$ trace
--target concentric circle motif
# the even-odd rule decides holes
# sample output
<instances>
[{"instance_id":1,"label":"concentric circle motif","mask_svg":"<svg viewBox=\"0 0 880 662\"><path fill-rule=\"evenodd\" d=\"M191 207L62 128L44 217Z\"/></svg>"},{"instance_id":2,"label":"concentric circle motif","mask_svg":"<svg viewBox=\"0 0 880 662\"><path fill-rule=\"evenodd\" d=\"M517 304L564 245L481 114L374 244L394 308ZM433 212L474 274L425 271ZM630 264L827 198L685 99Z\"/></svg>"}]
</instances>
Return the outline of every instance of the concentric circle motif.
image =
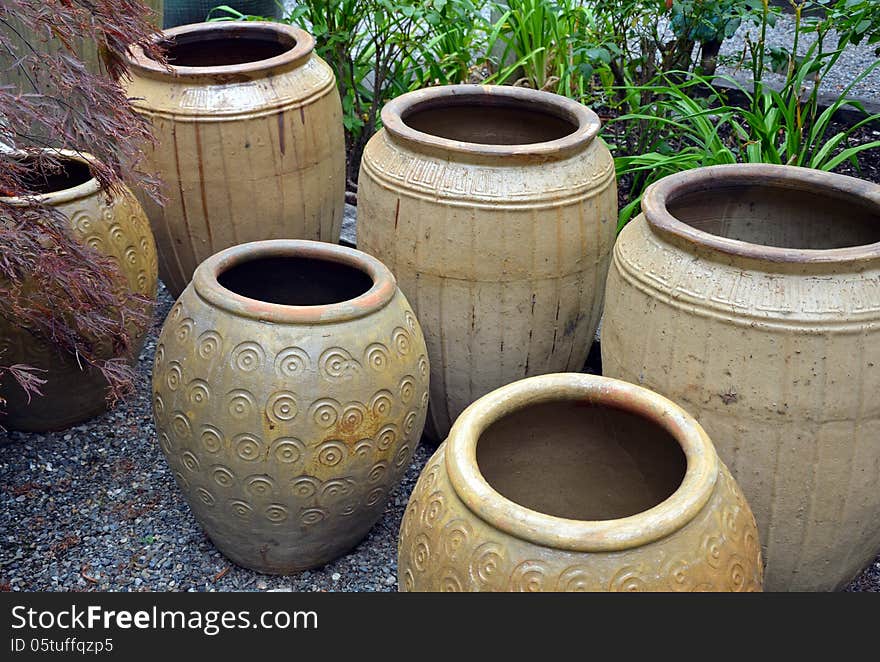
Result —
<instances>
[{"instance_id":1,"label":"concentric circle motif","mask_svg":"<svg viewBox=\"0 0 880 662\"><path fill-rule=\"evenodd\" d=\"M595 585L595 577L588 567L584 566L573 566L566 568L560 575L556 587L556 592L593 592L599 589Z\"/></svg>"},{"instance_id":2,"label":"concentric circle motif","mask_svg":"<svg viewBox=\"0 0 880 662\"><path fill-rule=\"evenodd\" d=\"M515 567L511 574L508 587L510 591L517 592L540 592L544 590L546 579L546 571L541 563L535 561L528 560L521 563Z\"/></svg>"},{"instance_id":3,"label":"concentric circle motif","mask_svg":"<svg viewBox=\"0 0 880 662\"><path fill-rule=\"evenodd\" d=\"M323 509L317 508L304 509L300 514L299 519L301 524L307 527L317 525L325 519L327 515Z\"/></svg>"},{"instance_id":4,"label":"concentric circle motif","mask_svg":"<svg viewBox=\"0 0 880 662\"><path fill-rule=\"evenodd\" d=\"M422 524L427 528L434 528L443 518L446 508L444 494L440 491L435 491L429 496L422 514Z\"/></svg>"},{"instance_id":5,"label":"concentric circle motif","mask_svg":"<svg viewBox=\"0 0 880 662\"><path fill-rule=\"evenodd\" d=\"M383 371L389 366L389 353L387 347L380 343L373 343L367 347L364 353L364 361L367 366L372 369L379 372Z\"/></svg>"},{"instance_id":6,"label":"concentric circle motif","mask_svg":"<svg viewBox=\"0 0 880 662\"><path fill-rule=\"evenodd\" d=\"M295 418L299 410L296 400L296 394L286 391L277 391L269 396L266 406L266 414L269 419L279 424L289 422Z\"/></svg>"},{"instance_id":7,"label":"concentric circle motif","mask_svg":"<svg viewBox=\"0 0 880 662\"><path fill-rule=\"evenodd\" d=\"M395 466L398 470L404 468L408 464L410 457L410 450L408 445L404 444L398 451L396 455L394 460Z\"/></svg>"},{"instance_id":8,"label":"concentric circle motif","mask_svg":"<svg viewBox=\"0 0 880 662\"><path fill-rule=\"evenodd\" d=\"M194 320L191 318L184 318L177 326L174 332L176 340L181 344L186 342L192 333L194 328Z\"/></svg>"},{"instance_id":9,"label":"concentric circle motif","mask_svg":"<svg viewBox=\"0 0 880 662\"><path fill-rule=\"evenodd\" d=\"M182 383L182 369L180 363L176 361L170 361L166 375L166 383L170 391L176 391Z\"/></svg>"},{"instance_id":10,"label":"concentric circle motif","mask_svg":"<svg viewBox=\"0 0 880 662\"><path fill-rule=\"evenodd\" d=\"M452 520L444 526L440 538L444 553L450 560L454 561L458 559L463 550L466 550L473 535L473 530L470 524L464 520Z\"/></svg>"},{"instance_id":11,"label":"concentric circle motif","mask_svg":"<svg viewBox=\"0 0 880 662\"><path fill-rule=\"evenodd\" d=\"M396 327L392 333L392 346L400 356L407 356L411 350L411 342L410 337L407 331L401 327Z\"/></svg>"},{"instance_id":12,"label":"concentric circle motif","mask_svg":"<svg viewBox=\"0 0 880 662\"><path fill-rule=\"evenodd\" d=\"M426 569L432 554L430 539L424 533L420 533L413 539L411 554L411 559L414 566L418 571L422 572Z\"/></svg>"},{"instance_id":13,"label":"concentric circle motif","mask_svg":"<svg viewBox=\"0 0 880 662\"><path fill-rule=\"evenodd\" d=\"M412 411L408 413L404 421L404 431L406 435L411 435L415 430L416 423L418 415L418 412Z\"/></svg>"},{"instance_id":14,"label":"concentric circle motif","mask_svg":"<svg viewBox=\"0 0 880 662\"><path fill-rule=\"evenodd\" d=\"M303 499L308 499L313 497L316 495L321 484L319 480L310 476L300 476L293 480L291 484L291 490L294 496Z\"/></svg>"},{"instance_id":15,"label":"concentric circle motif","mask_svg":"<svg viewBox=\"0 0 880 662\"><path fill-rule=\"evenodd\" d=\"M275 369L278 374L283 377L295 378L300 377L311 370L311 362L308 353L299 347L291 346L280 351L276 356L274 364Z\"/></svg>"},{"instance_id":16,"label":"concentric circle motif","mask_svg":"<svg viewBox=\"0 0 880 662\"><path fill-rule=\"evenodd\" d=\"M349 478L333 479L325 483L321 488L319 497L322 502L331 503L335 502L351 494L355 484L353 480Z\"/></svg>"},{"instance_id":17,"label":"concentric circle motif","mask_svg":"<svg viewBox=\"0 0 880 662\"><path fill-rule=\"evenodd\" d=\"M353 449L353 453L357 456L362 458L368 456L372 453L373 447L373 440L365 438L358 441L355 445Z\"/></svg>"},{"instance_id":18,"label":"concentric circle motif","mask_svg":"<svg viewBox=\"0 0 880 662\"><path fill-rule=\"evenodd\" d=\"M387 490L386 486L380 486L371 490L367 495L365 499L365 504L367 507L371 507L381 502L386 494Z\"/></svg>"},{"instance_id":19,"label":"concentric circle motif","mask_svg":"<svg viewBox=\"0 0 880 662\"><path fill-rule=\"evenodd\" d=\"M88 214L88 213L82 210L78 210L69 217L71 225L76 232L81 235L88 235L92 230L94 221Z\"/></svg>"},{"instance_id":20,"label":"concentric circle motif","mask_svg":"<svg viewBox=\"0 0 880 662\"><path fill-rule=\"evenodd\" d=\"M609 587L609 591L614 592L643 592L647 590L647 586L641 576L637 569L628 566L620 569L612 579Z\"/></svg>"},{"instance_id":21,"label":"concentric circle motif","mask_svg":"<svg viewBox=\"0 0 880 662\"><path fill-rule=\"evenodd\" d=\"M209 385L204 380L198 379L192 379L187 386L187 399L190 404L197 407L207 404L210 400L211 395Z\"/></svg>"},{"instance_id":22,"label":"concentric circle motif","mask_svg":"<svg viewBox=\"0 0 880 662\"><path fill-rule=\"evenodd\" d=\"M382 420L390 416L393 405L393 394L387 390L380 390L371 398L369 407L370 411L375 418Z\"/></svg>"},{"instance_id":23,"label":"concentric circle motif","mask_svg":"<svg viewBox=\"0 0 880 662\"><path fill-rule=\"evenodd\" d=\"M215 331L209 330L202 333L197 339L196 350L200 358L207 360L219 355L222 348L222 337Z\"/></svg>"},{"instance_id":24,"label":"concentric circle motif","mask_svg":"<svg viewBox=\"0 0 880 662\"><path fill-rule=\"evenodd\" d=\"M347 453L347 448L344 443L334 440L330 440L322 443L318 448L317 456L319 461L323 464L330 467L338 465L345 457Z\"/></svg>"},{"instance_id":25,"label":"concentric circle motif","mask_svg":"<svg viewBox=\"0 0 880 662\"><path fill-rule=\"evenodd\" d=\"M387 472L387 462L379 460L371 469L368 475L368 483L378 483L382 481Z\"/></svg>"},{"instance_id":26,"label":"concentric circle motif","mask_svg":"<svg viewBox=\"0 0 880 662\"><path fill-rule=\"evenodd\" d=\"M239 518L244 519L248 519L251 515L253 511L252 506L245 501L237 499L233 499L228 502L228 506L230 513Z\"/></svg>"},{"instance_id":27,"label":"concentric circle motif","mask_svg":"<svg viewBox=\"0 0 880 662\"><path fill-rule=\"evenodd\" d=\"M417 322L415 317L412 312L407 310L404 314L407 327L408 327L411 332L415 333L417 326Z\"/></svg>"},{"instance_id":28,"label":"concentric circle motif","mask_svg":"<svg viewBox=\"0 0 880 662\"><path fill-rule=\"evenodd\" d=\"M420 376L423 381L427 381L430 373L428 360L426 356L421 355L418 360L418 367Z\"/></svg>"},{"instance_id":29,"label":"concentric circle motif","mask_svg":"<svg viewBox=\"0 0 880 662\"><path fill-rule=\"evenodd\" d=\"M415 380L412 376L408 375L401 380L398 388L398 392L401 399L407 405L414 397L416 390L416 385Z\"/></svg>"},{"instance_id":30,"label":"concentric circle motif","mask_svg":"<svg viewBox=\"0 0 880 662\"><path fill-rule=\"evenodd\" d=\"M163 344L159 343L156 348L154 358L154 372L158 372L161 368L164 362L165 356L165 348Z\"/></svg>"},{"instance_id":31,"label":"concentric circle motif","mask_svg":"<svg viewBox=\"0 0 880 662\"><path fill-rule=\"evenodd\" d=\"M256 499L263 499L269 497L275 492L275 484L271 476L264 474L252 475L246 478L244 482L246 492Z\"/></svg>"},{"instance_id":32,"label":"concentric circle motif","mask_svg":"<svg viewBox=\"0 0 880 662\"><path fill-rule=\"evenodd\" d=\"M160 447L167 456L171 456L173 452L174 448L173 444L168 434L164 432L159 432L158 439Z\"/></svg>"},{"instance_id":33,"label":"concentric circle motif","mask_svg":"<svg viewBox=\"0 0 880 662\"><path fill-rule=\"evenodd\" d=\"M456 571L452 568L447 567L443 569L440 581L440 592L463 592L463 588L462 583Z\"/></svg>"},{"instance_id":34,"label":"concentric circle motif","mask_svg":"<svg viewBox=\"0 0 880 662\"><path fill-rule=\"evenodd\" d=\"M496 543L486 542L475 549L472 555L469 567L471 578L477 585L483 588L497 587L499 582L506 576L504 549Z\"/></svg>"},{"instance_id":35,"label":"concentric circle motif","mask_svg":"<svg viewBox=\"0 0 880 662\"><path fill-rule=\"evenodd\" d=\"M200 437L202 448L209 453L218 453L223 447L223 434L218 428L206 424L201 427Z\"/></svg>"},{"instance_id":36,"label":"concentric circle motif","mask_svg":"<svg viewBox=\"0 0 880 662\"><path fill-rule=\"evenodd\" d=\"M245 461L255 461L259 459L261 455L262 443L260 439L249 433L241 433L234 438L232 444L238 458Z\"/></svg>"},{"instance_id":37,"label":"concentric circle motif","mask_svg":"<svg viewBox=\"0 0 880 662\"><path fill-rule=\"evenodd\" d=\"M367 410L365 406L359 403L353 402L345 404L340 419L339 424L340 430L346 434L354 434L364 423L367 416Z\"/></svg>"},{"instance_id":38,"label":"concentric circle motif","mask_svg":"<svg viewBox=\"0 0 880 662\"><path fill-rule=\"evenodd\" d=\"M255 398L249 391L242 389L237 389L227 393L227 410L231 417L238 420L244 419L254 415L257 410Z\"/></svg>"},{"instance_id":39,"label":"concentric circle motif","mask_svg":"<svg viewBox=\"0 0 880 662\"><path fill-rule=\"evenodd\" d=\"M319 372L326 378L332 381L343 380L352 378L360 369L360 365L351 355L347 350L337 347L331 347L323 352L319 359Z\"/></svg>"},{"instance_id":40,"label":"concentric circle motif","mask_svg":"<svg viewBox=\"0 0 880 662\"><path fill-rule=\"evenodd\" d=\"M381 429L378 434L376 440L376 446L380 451L384 451L391 447L397 440L398 434L396 426L393 424L388 424Z\"/></svg>"},{"instance_id":41,"label":"concentric circle motif","mask_svg":"<svg viewBox=\"0 0 880 662\"><path fill-rule=\"evenodd\" d=\"M265 353L262 347L258 343L250 341L245 341L236 346L233 350L230 356L231 364L236 368L244 372L252 372L258 370L263 366L265 359Z\"/></svg>"},{"instance_id":42,"label":"concentric circle motif","mask_svg":"<svg viewBox=\"0 0 880 662\"><path fill-rule=\"evenodd\" d=\"M215 505L216 501L214 496L208 490L203 487L199 487L196 491L200 501L205 505L210 507Z\"/></svg>"},{"instance_id":43,"label":"concentric circle motif","mask_svg":"<svg viewBox=\"0 0 880 662\"><path fill-rule=\"evenodd\" d=\"M329 428L336 424L341 413L341 406L337 401L328 398L318 400L311 405L309 409L309 415L312 421L322 428Z\"/></svg>"},{"instance_id":44,"label":"concentric circle motif","mask_svg":"<svg viewBox=\"0 0 880 662\"><path fill-rule=\"evenodd\" d=\"M172 413L171 422L171 430L176 437L180 439L188 439L191 435L192 431L190 422L187 416L183 412L177 411Z\"/></svg>"},{"instance_id":45,"label":"concentric circle motif","mask_svg":"<svg viewBox=\"0 0 880 662\"><path fill-rule=\"evenodd\" d=\"M196 473L200 469L200 464L197 457L190 451L185 451L181 456L181 461L183 465L186 469L192 473Z\"/></svg>"},{"instance_id":46,"label":"concentric circle motif","mask_svg":"<svg viewBox=\"0 0 880 662\"><path fill-rule=\"evenodd\" d=\"M305 451L305 445L301 440L291 437L282 437L273 441L270 447L270 455L274 457L277 461L287 464L292 464L300 461Z\"/></svg>"},{"instance_id":47,"label":"concentric circle motif","mask_svg":"<svg viewBox=\"0 0 880 662\"><path fill-rule=\"evenodd\" d=\"M213 466L212 476L215 483L219 486L225 488L233 487L235 483L235 477L231 470L224 466L220 465Z\"/></svg>"},{"instance_id":48,"label":"concentric circle motif","mask_svg":"<svg viewBox=\"0 0 880 662\"><path fill-rule=\"evenodd\" d=\"M268 505L264 512L266 519L273 524L280 524L286 521L289 517L289 512L286 506L276 503Z\"/></svg>"},{"instance_id":49,"label":"concentric circle motif","mask_svg":"<svg viewBox=\"0 0 880 662\"><path fill-rule=\"evenodd\" d=\"M165 418L165 408L164 401L159 393L154 393L153 405L154 413L157 422L162 423Z\"/></svg>"}]
</instances>

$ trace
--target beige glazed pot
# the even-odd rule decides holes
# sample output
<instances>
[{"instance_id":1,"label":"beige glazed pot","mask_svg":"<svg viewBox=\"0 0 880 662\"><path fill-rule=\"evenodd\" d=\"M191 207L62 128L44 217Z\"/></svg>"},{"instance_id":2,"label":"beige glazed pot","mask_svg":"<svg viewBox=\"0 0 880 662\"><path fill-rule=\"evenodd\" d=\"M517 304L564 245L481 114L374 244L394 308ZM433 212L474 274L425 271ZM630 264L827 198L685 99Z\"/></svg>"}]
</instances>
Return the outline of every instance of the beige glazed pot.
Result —
<instances>
[{"instance_id":1,"label":"beige glazed pot","mask_svg":"<svg viewBox=\"0 0 880 662\"><path fill-rule=\"evenodd\" d=\"M710 167L669 177L652 186L643 197L643 213L620 233L609 277L602 340L604 374L641 384L671 398L692 413L706 429L754 508L765 551L768 590L831 590L847 584L880 550L880 281L880 187L853 178L800 168L764 165Z\"/></svg>"},{"instance_id":2,"label":"beige glazed pot","mask_svg":"<svg viewBox=\"0 0 880 662\"><path fill-rule=\"evenodd\" d=\"M423 337L415 317L388 268L360 251L318 242L277 240L251 243L227 249L205 261L170 313L158 341L153 374L154 410L159 443L197 519L220 550L238 564L267 573L289 573L326 563L358 543L382 514L389 492L397 485L419 441L427 408L429 369Z\"/></svg>"},{"instance_id":3,"label":"beige glazed pot","mask_svg":"<svg viewBox=\"0 0 880 662\"><path fill-rule=\"evenodd\" d=\"M313 53L314 39L303 30L276 23L246 22L197 23L164 31L170 68L163 67L135 47L131 60L132 78L125 83L136 110L150 118L158 145L145 147L149 162L165 182L165 207L143 200L159 245L161 278L175 296L180 295L200 261L226 247L255 240L288 238L338 241L344 204L345 155L340 102L331 68Z\"/></svg>"},{"instance_id":4,"label":"beige glazed pot","mask_svg":"<svg viewBox=\"0 0 880 662\"><path fill-rule=\"evenodd\" d=\"M616 231L616 187L612 157L598 137L599 118L583 105L553 94L515 87L462 85L431 88L403 95L386 105L382 112L383 129L370 140L363 155L358 194L358 246L389 265L415 309L426 334L432 371L428 433L441 441L460 412L477 398L502 385L530 375L581 369L592 342L602 306L603 284Z\"/></svg>"},{"instance_id":5,"label":"beige glazed pot","mask_svg":"<svg viewBox=\"0 0 880 662\"><path fill-rule=\"evenodd\" d=\"M699 424L676 404L648 390L618 380L573 373L533 377L499 388L468 407L423 471L408 504L401 527L398 552L399 587L404 591L761 591L762 566L756 527L749 506Z\"/></svg>"},{"instance_id":6,"label":"beige glazed pot","mask_svg":"<svg viewBox=\"0 0 880 662\"><path fill-rule=\"evenodd\" d=\"M69 231L76 240L113 259L120 268L124 279L118 286L155 300L157 285L157 257L155 243L144 211L132 193L126 187L108 196L88 169L89 155L68 150L54 150L63 166L63 170L33 184L33 189L41 193L33 198L0 198L0 205L24 205L36 202L52 206L69 220ZM0 415L0 424L5 428L29 431L60 430L106 411L107 381L97 370L84 369L74 355L65 355L10 320L0 317L0 360L6 365L25 364L47 371L38 375L47 382L39 388L44 395L29 398L17 385L6 379L0 389L0 397L7 399L5 415ZM135 360L141 349L148 324L131 325L133 343L129 360ZM101 348L107 359L114 357L113 348Z\"/></svg>"}]
</instances>

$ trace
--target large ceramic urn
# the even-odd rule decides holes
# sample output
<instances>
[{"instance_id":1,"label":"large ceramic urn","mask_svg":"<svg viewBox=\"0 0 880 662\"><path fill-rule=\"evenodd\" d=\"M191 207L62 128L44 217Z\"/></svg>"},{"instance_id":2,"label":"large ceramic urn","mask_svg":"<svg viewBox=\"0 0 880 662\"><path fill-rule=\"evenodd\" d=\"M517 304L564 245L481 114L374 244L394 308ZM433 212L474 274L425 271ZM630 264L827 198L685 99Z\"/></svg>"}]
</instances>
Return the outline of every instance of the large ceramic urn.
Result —
<instances>
[{"instance_id":1,"label":"large ceramic urn","mask_svg":"<svg viewBox=\"0 0 880 662\"><path fill-rule=\"evenodd\" d=\"M118 265L122 278L117 286L155 300L157 285L157 253L148 220L134 195L123 184L111 192L103 191L87 165L92 157L84 153L62 150L52 150L63 168L45 178L35 177L30 185L38 194L30 198L0 198L0 205L29 205L35 202L51 206L67 219L69 232L73 238L110 258ZM107 409L108 382L97 369L84 367L76 356L61 354L59 350L11 321L0 316L0 360L5 365L25 364L43 371L36 375L47 382L39 387L43 395L29 397L9 378L0 387L0 398L5 399L5 414L0 416L0 427L27 431L42 431L63 429L101 413ZM134 361L141 349L149 324L140 322L129 324L133 342L125 360ZM107 359L114 358L116 350L95 338L98 354ZM24 282L25 296L39 298L39 292L30 292Z\"/></svg>"},{"instance_id":2,"label":"large ceramic urn","mask_svg":"<svg viewBox=\"0 0 880 662\"><path fill-rule=\"evenodd\" d=\"M852 178L808 169L766 165L736 165L695 170L668 177L647 190L641 215L621 231L608 281L601 353L605 374L640 384L662 393L690 411L706 429L754 508L765 551L767 588L775 590L827 590L842 587L880 551L880 292L880 186Z\"/></svg>"},{"instance_id":3,"label":"large ceramic urn","mask_svg":"<svg viewBox=\"0 0 880 662\"><path fill-rule=\"evenodd\" d=\"M428 432L441 441L460 412L477 398L502 385L530 375L582 369L595 332L602 306L603 284L616 231L617 203L613 159L598 135L600 121L593 112L578 103L553 94L515 87L462 85L431 88L406 94L387 104L382 111L383 129L370 140L363 155L358 192L358 245L390 266L414 307L425 332L432 369L431 398Z\"/></svg>"},{"instance_id":4,"label":"large ceramic urn","mask_svg":"<svg viewBox=\"0 0 880 662\"><path fill-rule=\"evenodd\" d=\"M429 370L423 337L415 316L390 271L376 259L356 250L318 242L278 240L249 243L222 251L199 265L193 280L172 309L158 341L153 374L154 410L159 443L196 517L219 549L236 563L267 573L288 573L320 565L347 551L363 538L382 513L390 492L397 486L420 439L427 407Z\"/></svg>"},{"instance_id":5,"label":"large ceramic urn","mask_svg":"<svg viewBox=\"0 0 880 662\"><path fill-rule=\"evenodd\" d=\"M625 382L583 374L555 374L525 379L493 391L467 408L422 473L408 503L400 530L398 571L400 591L753 591L762 589L762 566L756 526L749 506L700 425L680 407L651 391Z\"/></svg>"},{"instance_id":6,"label":"large ceramic urn","mask_svg":"<svg viewBox=\"0 0 880 662\"><path fill-rule=\"evenodd\" d=\"M277 23L247 22L219 22L181 26L163 32L169 66L159 65L135 46L130 61L132 76L125 84L136 110L150 118L157 144L145 146L148 163L164 180L165 204L142 200L156 235L160 257L160 277L176 297L181 293L199 262L225 247L256 240L287 238L338 241L344 204L345 155L340 101L331 68L313 52L315 40L303 30Z\"/></svg>"}]
</instances>

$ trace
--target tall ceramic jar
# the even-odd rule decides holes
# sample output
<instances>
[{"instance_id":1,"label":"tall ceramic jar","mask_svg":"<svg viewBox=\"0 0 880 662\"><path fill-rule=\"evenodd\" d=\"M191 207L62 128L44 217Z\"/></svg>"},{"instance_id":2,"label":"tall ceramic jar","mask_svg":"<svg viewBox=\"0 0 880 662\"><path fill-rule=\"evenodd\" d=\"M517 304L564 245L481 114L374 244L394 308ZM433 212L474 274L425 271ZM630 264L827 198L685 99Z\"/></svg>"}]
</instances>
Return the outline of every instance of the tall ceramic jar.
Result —
<instances>
[{"instance_id":1,"label":"tall ceramic jar","mask_svg":"<svg viewBox=\"0 0 880 662\"><path fill-rule=\"evenodd\" d=\"M34 189L42 191L33 200L53 207L69 220L69 231L74 238L113 259L119 266L125 281L119 285L154 300L157 288L157 255L148 220L133 194L124 187L110 195L103 191L89 169L90 156L75 151L53 150L64 167L62 171L43 182L37 182ZM5 415L0 417L0 425L10 429L41 431L63 429L101 413L106 409L107 381L96 371L83 369L76 357L61 355L56 349L10 321L0 317L0 359L5 365L26 364L47 371L39 376L47 381L40 389L44 395L30 398L20 389L7 381L0 388L0 396L6 400ZM146 325L131 326L134 342L130 358L134 360L140 351L147 329ZM31 205L31 199L0 198L0 205ZM113 358L112 348L107 347L107 358Z\"/></svg>"},{"instance_id":2,"label":"tall ceramic jar","mask_svg":"<svg viewBox=\"0 0 880 662\"><path fill-rule=\"evenodd\" d=\"M416 310L425 332L432 367L431 402L428 430L437 440L445 437L458 414L475 399L504 384L527 376L582 368L594 336L602 306L603 284L616 231L617 203L613 161L599 134L599 117L580 104L556 95L517 87L464 85L431 88L403 95L385 106L381 114L384 127L367 145L362 161L358 195L358 245L390 266Z\"/></svg>"},{"instance_id":3,"label":"tall ceramic jar","mask_svg":"<svg viewBox=\"0 0 880 662\"><path fill-rule=\"evenodd\" d=\"M345 155L340 102L331 68L313 53L314 39L303 30L277 23L245 22L225 22L188 25L164 31L170 68L159 64L134 47L130 62L133 75L126 88L136 110L151 119L157 146L146 146L149 164L163 177L167 199L163 207L150 200L143 201L158 241L161 278L175 296L179 295L202 260L226 247L255 240L285 238L338 241L344 204Z\"/></svg>"},{"instance_id":4,"label":"tall ceramic jar","mask_svg":"<svg viewBox=\"0 0 880 662\"><path fill-rule=\"evenodd\" d=\"M249 243L222 251L199 265L193 280L172 309L158 341L153 374L154 412L160 445L196 517L218 548L236 563L267 573L288 573L320 565L347 551L363 538L382 513L389 493L396 487L420 439L427 407L429 370L423 337L415 317L389 270L377 260L356 250L318 242L278 240Z\"/></svg>"},{"instance_id":5,"label":"tall ceramic jar","mask_svg":"<svg viewBox=\"0 0 880 662\"><path fill-rule=\"evenodd\" d=\"M399 588L404 591L752 591L762 589L762 565L755 521L745 499L698 422L674 403L646 389L617 380L582 374L555 374L524 379L491 392L467 408L421 474L403 517L399 542Z\"/></svg>"},{"instance_id":6,"label":"tall ceramic jar","mask_svg":"<svg viewBox=\"0 0 880 662\"><path fill-rule=\"evenodd\" d=\"M704 426L753 506L765 548L767 587L774 590L827 590L843 586L880 551L880 293L880 187L856 179L808 169L766 165L737 165L700 169L668 177L651 187L643 197L642 214L623 230L618 240L609 277L602 340L604 373L653 388L687 408Z\"/></svg>"}]
</instances>

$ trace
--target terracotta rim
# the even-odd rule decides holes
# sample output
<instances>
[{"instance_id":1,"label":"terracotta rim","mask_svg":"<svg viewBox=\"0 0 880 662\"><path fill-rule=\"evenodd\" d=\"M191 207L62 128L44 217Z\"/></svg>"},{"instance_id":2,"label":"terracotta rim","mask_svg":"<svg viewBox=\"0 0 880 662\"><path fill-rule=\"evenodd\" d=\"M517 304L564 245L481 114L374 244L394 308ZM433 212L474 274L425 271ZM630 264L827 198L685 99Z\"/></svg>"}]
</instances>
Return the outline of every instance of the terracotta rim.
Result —
<instances>
[{"instance_id":1,"label":"terracotta rim","mask_svg":"<svg viewBox=\"0 0 880 662\"><path fill-rule=\"evenodd\" d=\"M194 288L201 297L214 306L240 316L268 322L287 324L336 322L359 318L381 309L391 301L397 289L396 280L388 268L376 258L357 250L325 242L302 240L264 240L237 245L219 252L205 260L196 268L193 278ZM309 306L296 306L272 303L246 297L227 289L218 282L218 276L231 268L251 261L276 257L290 257L307 258L342 264L366 273L374 283L369 290L355 298L330 304Z\"/></svg>"},{"instance_id":2,"label":"terracotta rim","mask_svg":"<svg viewBox=\"0 0 880 662\"><path fill-rule=\"evenodd\" d=\"M600 128L600 120L594 112L576 101L551 93L521 87L488 85L447 85L418 90L401 95L385 105L380 113L384 128L393 138L424 148L447 153L454 153L511 160L541 157L545 160L557 160L582 150L597 136ZM571 133L559 139L544 142L496 145L452 140L419 131L406 124L406 117L416 112L433 108L465 105L510 107L543 112L573 123L577 128Z\"/></svg>"},{"instance_id":3,"label":"terracotta rim","mask_svg":"<svg viewBox=\"0 0 880 662\"><path fill-rule=\"evenodd\" d=\"M279 42L289 38L295 44L290 50L271 58L232 65L212 66L187 66L163 65L148 57L140 46L133 45L127 58L132 69L155 78L184 78L223 82L231 77L252 77L256 74L267 75L271 72L301 66L312 54L315 44L314 38L305 30L281 23L258 21L230 21L211 23L199 23L179 26L162 31L154 38L157 42L179 39L183 42L222 38L264 34L274 34Z\"/></svg>"},{"instance_id":4,"label":"terracotta rim","mask_svg":"<svg viewBox=\"0 0 880 662\"><path fill-rule=\"evenodd\" d=\"M857 178L801 167L766 164L734 164L705 167L670 175L648 187L643 196L641 206L649 226L690 243L704 246L731 255L772 262L801 263L826 263L880 258L880 241L864 245L830 249L794 249L761 245L715 235L695 228L673 216L668 209L669 204L683 195L750 185L815 193L866 207L874 206L880 215L880 186Z\"/></svg>"},{"instance_id":5,"label":"terracotta rim","mask_svg":"<svg viewBox=\"0 0 880 662\"><path fill-rule=\"evenodd\" d=\"M100 190L100 185L93 176L84 182L75 186L46 193L29 196L5 197L0 197L3 203L15 206L26 206L36 204L55 206L94 195ZM90 166L95 161L95 157L90 154L73 150L46 148L42 148L42 152L51 151L63 160L75 161ZM13 155L19 154L25 158L30 155L25 149L13 153Z\"/></svg>"},{"instance_id":6,"label":"terracotta rim","mask_svg":"<svg viewBox=\"0 0 880 662\"><path fill-rule=\"evenodd\" d=\"M447 440L446 467L453 488L469 509L490 525L520 539L551 548L582 552L602 552L626 550L653 542L671 534L689 523L703 508L713 494L718 475L718 458L709 438L694 418L671 401L647 389L615 379L577 373L561 373L524 379L498 389L481 398L467 408L454 424ZM624 518L605 520L574 520L547 515L522 506L506 498L489 485L479 470L476 455L477 444L481 435L492 423L514 412L532 405L564 401L584 401L633 413L655 424L669 433L680 445L686 457L687 465L682 483L668 498L646 511Z\"/></svg>"}]
</instances>

